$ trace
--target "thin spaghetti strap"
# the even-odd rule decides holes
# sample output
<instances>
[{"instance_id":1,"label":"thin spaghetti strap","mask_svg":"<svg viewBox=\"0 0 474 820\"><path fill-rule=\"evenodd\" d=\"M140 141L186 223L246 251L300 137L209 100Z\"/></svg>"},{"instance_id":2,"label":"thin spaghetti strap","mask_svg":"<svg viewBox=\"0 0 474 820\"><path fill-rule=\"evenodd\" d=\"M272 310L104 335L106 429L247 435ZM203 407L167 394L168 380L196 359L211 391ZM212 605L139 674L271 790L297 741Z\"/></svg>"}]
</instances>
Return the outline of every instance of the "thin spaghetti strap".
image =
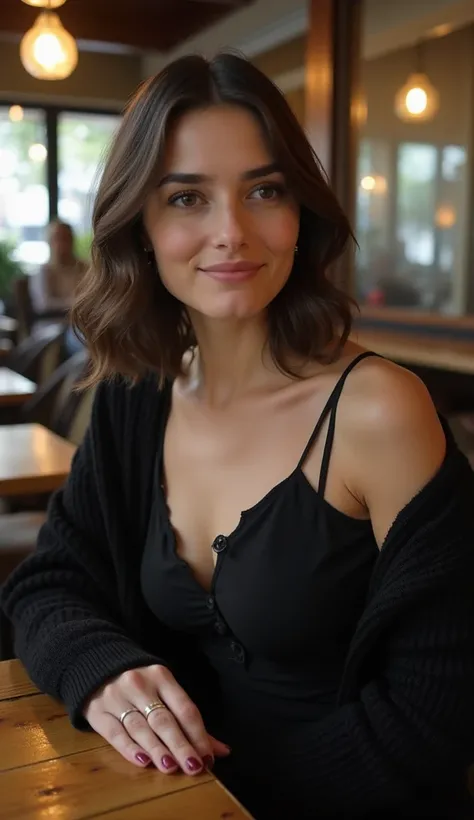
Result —
<instances>
[{"instance_id":1,"label":"thin spaghetti strap","mask_svg":"<svg viewBox=\"0 0 474 820\"><path fill-rule=\"evenodd\" d=\"M348 375L357 364L362 360L370 356L376 356L377 354L371 351L366 351L357 356L348 366L342 374L330 395L319 418L301 457L297 465L297 469L301 468L318 436L327 416L336 406ZM319 490L324 491L326 480L332 442L334 436L335 418L335 411L331 415L329 428L324 451L320 475Z\"/></svg>"},{"instance_id":2,"label":"thin spaghetti strap","mask_svg":"<svg viewBox=\"0 0 474 820\"><path fill-rule=\"evenodd\" d=\"M321 466L318 489L319 494L324 498L326 487L331 453L334 439L337 407L339 399L347 377L352 370L361 360L370 356L376 356L377 354L371 351L367 351L355 358L344 372L338 382L332 395L332 401L330 411L330 416L328 430L324 448Z\"/></svg>"}]
</instances>

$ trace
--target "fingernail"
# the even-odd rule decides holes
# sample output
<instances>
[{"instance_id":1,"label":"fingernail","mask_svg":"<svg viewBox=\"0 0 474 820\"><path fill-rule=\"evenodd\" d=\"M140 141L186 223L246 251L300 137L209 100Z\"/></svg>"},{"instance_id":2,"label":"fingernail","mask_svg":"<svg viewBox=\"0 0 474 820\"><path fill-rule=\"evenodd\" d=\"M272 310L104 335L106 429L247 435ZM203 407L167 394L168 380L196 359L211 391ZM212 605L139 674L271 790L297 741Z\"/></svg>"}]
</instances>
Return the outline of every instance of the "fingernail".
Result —
<instances>
[{"instance_id":1,"label":"fingernail","mask_svg":"<svg viewBox=\"0 0 474 820\"><path fill-rule=\"evenodd\" d=\"M169 769L177 767L177 763L171 756L167 755L166 755L162 758L161 762L164 768Z\"/></svg>"},{"instance_id":2,"label":"fingernail","mask_svg":"<svg viewBox=\"0 0 474 820\"><path fill-rule=\"evenodd\" d=\"M136 754L136 759L143 765L148 765L151 761L150 757L144 753L140 752Z\"/></svg>"},{"instance_id":3,"label":"fingernail","mask_svg":"<svg viewBox=\"0 0 474 820\"><path fill-rule=\"evenodd\" d=\"M196 772L202 769L202 764L195 758L191 757L186 760L186 767L192 772Z\"/></svg>"},{"instance_id":4,"label":"fingernail","mask_svg":"<svg viewBox=\"0 0 474 820\"><path fill-rule=\"evenodd\" d=\"M203 758L203 763L205 768L210 768L211 770L214 765L214 758L210 755L208 755Z\"/></svg>"}]
</instances>

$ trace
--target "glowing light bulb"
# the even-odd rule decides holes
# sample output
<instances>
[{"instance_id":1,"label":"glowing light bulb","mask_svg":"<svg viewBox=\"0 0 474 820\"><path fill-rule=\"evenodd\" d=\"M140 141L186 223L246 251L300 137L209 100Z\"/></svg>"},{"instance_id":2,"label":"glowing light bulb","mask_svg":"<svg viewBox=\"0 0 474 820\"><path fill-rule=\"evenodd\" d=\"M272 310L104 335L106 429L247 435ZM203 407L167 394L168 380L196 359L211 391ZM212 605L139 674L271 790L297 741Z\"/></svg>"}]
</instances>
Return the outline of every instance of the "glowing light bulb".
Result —
<instances>
[{"instance_id":1,"label":"glowing light bulb","mask_svg":"<svg viewBox=\"0 0 474 820\"><path fill-rule=\"evenodd\" d=\"M20 55L23 66L31 75L38 79L57 80L66 78L73 72L77 64L78 58L77 44L71 34L64 29L58 15L50 11L44 11L38 17L33 26L24 36L20 45Z\"/></svg>"},{"instance_id":2,"label":"glowing light bulb","mask_svg":"<svg viewBox=\"0 0 474 820\"><path fill-rule=\"evenodd\" d=\"M26 4L34 7L52 9L58 8L64 4L67 0L21 0Z\"/></svg>"},{"instance_id":3,"label":"glowing light bulb","mask_svg":"<svg viewBox=\"0 0 474 820\"><path fill-rule=\"evenodd\" d=\"M414 87L407 94L405 104L409 113L415 115L421 115L425 110L428 103L428 98L426 93L422 88Z\"/></svg>"},{"instance_id":4,"label":"glowing light bulb","mask_svg":"<svg viewBox=\"0 0 474 820\"><path fill-rule=\"evenodd\" d=\"M417 73L411 75L403 86L398 91L395 98L395 111L398 117L405 121L426 121L434 117L438 110L439 106L439 96L437 91L431 83L426 75L421 73Z\"/></svg>"}]
</instances>

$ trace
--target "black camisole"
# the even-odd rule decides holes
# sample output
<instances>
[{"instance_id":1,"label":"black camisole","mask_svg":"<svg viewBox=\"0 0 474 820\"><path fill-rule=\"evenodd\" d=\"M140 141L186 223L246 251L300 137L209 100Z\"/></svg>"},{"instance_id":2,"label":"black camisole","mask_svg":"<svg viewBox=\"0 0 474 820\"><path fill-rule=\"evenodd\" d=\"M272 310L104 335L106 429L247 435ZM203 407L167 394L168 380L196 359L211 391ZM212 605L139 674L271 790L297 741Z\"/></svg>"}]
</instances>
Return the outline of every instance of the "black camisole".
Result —
<instances>
[{"instance_id":1,"label":"black camisole","mask_svg":"<svg viewBox=\"0 0 474 820\"><path fill-rule=\"evenodd\" d=\"M218 554L210 592L205 591L194 577L187 563L177 555L175 540L162 487L164 435L171 401L169 396L160 431L156 461L154 500L142 563L141 581L144 598L154 615L173 630L187 633L197 652L213 670L214 680L211 714L203 710L219 738L233 747L233 753L219 774L251 810L258 811L242 785L247 777L255 778L255 765L260 783L266 782L265 806L278 768L267 742L275 733L275 743L307 742L298 729L324 717L335 707L337 692L351 638L364 607L370 577L378 552L370 521L352 518L330 505L324 497L335 427L338 401L349 372L362 360L373 353L365 352L354 359L340 377L293 472L242 515L238 526L231 534L217 534L211 548ZM329 422L317 491L308 481L302 467L328 416ZM291 787L291 772L284 771ZM265 764L258 755L258 748L265 757Z\"/></svg>"}]
</instances>

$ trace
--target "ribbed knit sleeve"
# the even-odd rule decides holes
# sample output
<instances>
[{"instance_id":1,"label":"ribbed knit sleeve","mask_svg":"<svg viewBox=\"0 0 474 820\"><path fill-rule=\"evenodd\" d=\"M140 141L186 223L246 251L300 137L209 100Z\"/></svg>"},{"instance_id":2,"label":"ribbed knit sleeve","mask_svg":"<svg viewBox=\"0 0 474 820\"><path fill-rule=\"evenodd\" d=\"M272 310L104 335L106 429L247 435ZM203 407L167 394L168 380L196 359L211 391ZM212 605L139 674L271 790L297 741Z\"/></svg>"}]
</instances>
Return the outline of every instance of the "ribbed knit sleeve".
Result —
<instances>
[{"instance_id":1,"label":"ribbed knit sleeve","mask_svg":"<svg viewBox=\"0 0 474 820\"><path fill-rule=\"evenodd\" d=\"M1 604L14 627L16 653L39 689L64 702L74 725L79 728L88 728L81 712L86 699L107 680L127 669L162 662L159 658L141 649L128 635L123 622L118 594L117 572L110 546L114 536L111 528L120 526L120 515L124 505L119 461L117 457L117 419L125 416L125 408L114 406L115 418L111 418L111 388L101 384L97 391L89 429L75 456L69 478L64 488L53 496L47 520L40 533L36 552L24 561L7 580L2 590ZM114 401L123 401L124 390Z\"/></svg>"},{"instance_id":2,"label":"ribbed knit sleeve","mask_svg":"<svg viewBox=\"0 0 474 820\"><path fill-rule=\"evenodd\" d=\"M449 599L427 602L423 609L406 618L386 636L385 647L381 647L377 671L363 684L352 702L342 705L321 722L298 726L286 740L291 756L294 791L303 806L315 806L322 816L354 817L371 812L370 816L383 817L408 805L413 807L413 817L459 817L454 811L455 795L462 796L468 766L474 759L474 595L470 601L460 587ZM445 796L454 813L445 813L423 815L422 806L430 792L441 809Z\"/></svg>"}]
</instances>

